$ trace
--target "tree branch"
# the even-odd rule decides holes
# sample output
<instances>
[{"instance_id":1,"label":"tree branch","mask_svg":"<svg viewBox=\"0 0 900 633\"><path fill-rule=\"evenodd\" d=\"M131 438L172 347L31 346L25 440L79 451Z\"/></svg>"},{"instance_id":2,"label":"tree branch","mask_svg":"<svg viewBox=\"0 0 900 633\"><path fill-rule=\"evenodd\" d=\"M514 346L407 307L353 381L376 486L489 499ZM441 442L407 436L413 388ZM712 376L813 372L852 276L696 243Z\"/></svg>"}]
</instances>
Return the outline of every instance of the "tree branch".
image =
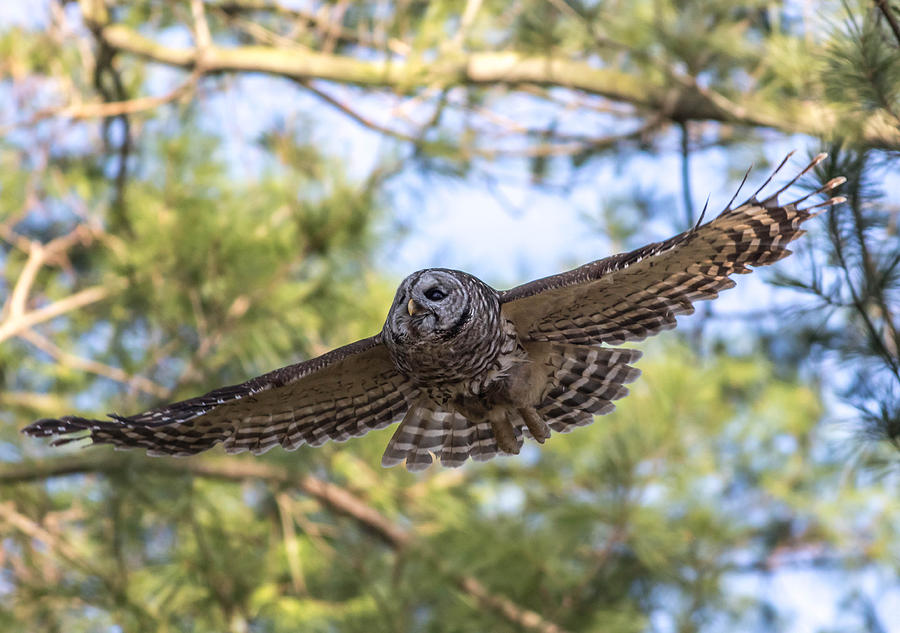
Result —
<instances>
[{"instance_id":1,"label":"tree branch","mask_svg":"<svg viewBox=\"0 0 900 633\"><path fill-rule=\"evenodd\" d=\"M78 103L70 105L45 108L38 111L28 119L20 122L0 126L0 137L16 129L31 127L44 120L51 118L59 118L73 120L81 120L95 118L109 118L139 113L144 111L151 110L175 100L188 92L194 82L193 76L168 93L160 96L147 96L121 101L115 101L92 103Z\"/></svg>"},{"instance_id":2,"label":"tree branch","mask_svg":"<svg viewBox=\"0 0 900 633\"><path fill-rule=\"evenodd\" d=\"M898 45L900 45L900 27L891 7L888 4L887 0L875 0L875 3L886 19L897 41Z\"/></svg>"},{"instance_id":3,"label":"tree branch","mask_svg":"<svg viewBox=\"0 0 900 633\"><path fill-rule=\"evenodd\" d=\"M81 224L69 233L58 237L45 244L32 240L20 235L4 224L0 226L0 235L9 242L15 245L28 254L28 258L20 273L12 292L4 308L7 319L21 319L25 313L28 297L38 272L45 264L63 259L65 254L70 248L79 243L87 244L94 238L96 230L86 225Z\"/></svg>"},{"instance_id":4,"label":"tree branch","mask_svg":"<svg viewBox=\"0 0 900 633\"><path fill-rule=\"evenodd\" d=\"M577 141L544 143L518 149L467 147L458 147L459 154L467 158L476 157L491 159L504 156L513 157L529 157L570 155L609 148L620 142L642 138L662 124L656 119L652 119L649 123L629 132L594 138L586 138ZM367 128L389 137L413 144L427 151L431 143L420 135L410 134L384 126L369 118L308 82L300 82L302 86L327 103ZM532 133L531 130L520 129L519 132L525 134ZM447 148L439 147L443 152Z\"/></svg>"},{"instance_id":5,"label":"tree branch","mask_svg":"<svg viewBox=\"0 0 900 633\"><path fill-rule=\"evenodd\" d=\"M38 309L26 313L17 318L7 318L0 326L0 342L18 334L25 329L75 310L108 298L113 293L113 289L108 285L90 287Z\"/></svg>"},{"instance_id":6,"label":"tree branch","mask_svg":"<svg viewBox=\"0 0 900 633\"><path fill-rule=\"evenodd\" d=\"M878 347L878 353L883 359L899 383L900 381L900 361L885 347L883 338L871 317L862 292L858 292L851 274L852 269L845 254L843 238L836 213L831 212L828 217L829 232L834 249L844 280L845 286L849 294L856 313L860 317L871 342ZM859 204L859 200L854 195L848 206L854 208Z\"/></svg>"},{"instance_id":7,"label":"tree branch","mask_svg":"<svg viewBox=\"0 0 900 633\"><path fill-rule=\"evenodd\" d=\"M27 301L37 274L42 266L51 261L62 258L67 250L76 244L89 242L98 234L98 229L85 225L79 225L69 233L56 238L45 244L22 238L9 229L2 231L4 239L14 242L26 250L28 257L4 309L5 315L0 327L0 342L40 323L106 298L114 290L110 285L90 287L38 309L27 312Z\"/></svg>"},{"instance_id":8,"label":"tree branch","mask_svg":"<svg viewBox=\"0 0 900 633\"><path fill-rule=\"evenodd\" d=\"M203 73L260 72L305 82L316 79L387 89L404 95L421 86L496 85L514 86L525 84L566 88L632 104L649 111L664 111L667 117L675 121L702 120L725 122L757 127L771 127L790 133L804 133L818 136L827 135L839 121L839 114L822 103L784 97L775 109L750 93L742 94L740 104L699 85L687 77L676 86L639 81L633 76L610 67L596 67L586 63L553 56L536 56L510 52L480 52L451 55L435 60L371 61L302 49L287 50L261 46L242 46L227 48L211 45L203 52ZM188 69L195 69L197 54L195 49L166 47L121 24L106 24L96 29L106 46L162 64ZM900 148L900 130L873 114L864 124L866 140L870 145L886 148Z\"/></svg>"},{"instance_id":9,"label":"tree branch","mask_svg":"<svg viewBox=\"0 0 900 633\"><path fill-rule=\"evenodd\" d=\"M521 608L507 598L490 593L478 580L470 576L461 575L456 577L457 586L465 592L475 598L482 607L488 609L525 629L537 631L541 633L566 633L559 626L546 620L536 612Z\"/></svg>"}]
</instances>

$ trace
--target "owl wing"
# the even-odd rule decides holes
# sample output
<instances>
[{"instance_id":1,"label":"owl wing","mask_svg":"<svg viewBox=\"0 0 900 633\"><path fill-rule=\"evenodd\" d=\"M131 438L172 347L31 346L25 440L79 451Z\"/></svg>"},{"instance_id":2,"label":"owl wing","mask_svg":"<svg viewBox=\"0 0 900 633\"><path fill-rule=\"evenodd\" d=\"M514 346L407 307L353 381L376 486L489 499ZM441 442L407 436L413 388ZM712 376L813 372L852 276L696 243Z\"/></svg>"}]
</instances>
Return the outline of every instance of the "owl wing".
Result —
<instances>
[{"instance_id":1,"label":"owl wing","mask_svg":"<svg viewBox=\"0 0 900 633\"><path fill-rule=\"evenodd\" d=\"M329 440L342 441L388 425L402 416L419 392L395 369L378 335L334 350L316 358L275 370L241 384L217 389L201 396L170 404L128 417L111 414L112 421L94 420L71 416L37 421L22 431L34 437L65 436L53 442L57 445L89 437L93 443L114 445L118 448L144 447L148 454L186 456L206 450L222 442L227 453L251 452L259 454L279 444L290 451L305 443L316 446Z\"/></svg>"},{"instance_id":2,"label":"owl wing","mask_svg":"<svg viewBox=\"0 0 900 633\"><path fill-rule=\"evenodd\" d=\"M844 201L839 196L800 210L797 206L815 194L826 193L844 182L845 178L835 178L814 192L784 205L778 204L778 196L828 155L820 154L789 183L762 201L756 197L786 163L790 154L750 199L733 209L730 205L716 218L667 240L586 264L570 271L533 281L501 293L503 313L513 321L522 341L557 341L584 345L617 344L639 340L676 326L676 315L693 313L695 301L717 298L719 291L735 286L730 274L751 272L748 266L768 265L791 254L786 245L803 234L800 225L826 207Z\"/></svg>"}]
</instances>

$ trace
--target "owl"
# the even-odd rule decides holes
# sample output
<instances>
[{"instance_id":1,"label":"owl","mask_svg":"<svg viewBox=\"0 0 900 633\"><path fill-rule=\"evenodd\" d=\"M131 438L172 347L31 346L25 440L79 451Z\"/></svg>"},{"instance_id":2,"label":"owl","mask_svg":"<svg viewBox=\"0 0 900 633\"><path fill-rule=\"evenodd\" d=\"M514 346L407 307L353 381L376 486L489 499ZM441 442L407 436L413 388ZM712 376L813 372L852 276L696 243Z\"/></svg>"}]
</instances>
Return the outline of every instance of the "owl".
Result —
<instances>
[{"instance_id":1,"label":"owl","mask_svg":"<svg viewBox=\"0 0 900 633\"><path fill-rule=\"evenodd\" d=\"M612 411L640 372L633 366L641 352L619 346L675 327L677 316L694 312L693 302L717 298L718 292L736 285L730 275L750 272L749 266L768 265L791 254L786 245L803 234L800 224L844 198L833 197L802 209L798 206L813 195L827 193L845 181L838 177L802 198L781 206L777 197L827 156L821 153L783 188L762 200L757 197L787 161L787 157L755 194L733 209L734 198L719 216L672 238L500 292L467 272L437 268L412 273L400 285L380 333L307 361L281 368L239 384L130 416L110 415L107 421L71 416L37 421L23 430L34 437L60 436L54 446L84 438L121 448L139 447L154 455L188 456L222 443L226 452L260 454L279 444L288 450L346 440L400 421L382 456L384 467L404 463L411 472L427 468L436 456L443 466L458 467L468 459L487 460L499 454L518 454L526 438L542 444L554 433L566 433Z\"/></svg>"}]
</instances>

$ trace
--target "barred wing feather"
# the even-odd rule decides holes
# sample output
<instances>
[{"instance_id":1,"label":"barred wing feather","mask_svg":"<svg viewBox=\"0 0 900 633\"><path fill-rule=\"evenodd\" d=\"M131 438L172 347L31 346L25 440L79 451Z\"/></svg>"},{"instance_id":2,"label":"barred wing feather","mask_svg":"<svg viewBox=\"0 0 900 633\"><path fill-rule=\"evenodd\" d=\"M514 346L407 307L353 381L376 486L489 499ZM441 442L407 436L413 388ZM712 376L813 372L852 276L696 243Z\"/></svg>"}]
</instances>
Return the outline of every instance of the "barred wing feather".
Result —
<instances>
[{"instance_id":1,"label":"barred wing feather","mask_svg":"<svg viewBox=\"0 0 900 633\"><path fill-rule=\"evenodd\" d=\"M730 206L715 219L667 240L589 263L570 271L524 284L501 294L504 314L514 321L522 341L555 341L591 345L605 344L617 345L627 341L638 341L675 326L677 315L693 313L693 302L717 298L719 292L736 285L729 275L751 273L749 266L768 265L791 254L786 245L803 234L800 225L828 206L841 202L843 198L835 197L802 209L798 206L813 195L826 193L845 181L837 177L807 196L783 205L778 203L778 196L827 156L821 153L787 185L761 201L755 195L734 209ZM786 162L786 158L760 189L765 187Z\"/></svg>"},{"instance_id":2,"label":"barred wing feather","mask_svg":"<svg viewBox=\"0 0 900 633\"><path fill-rule=\"evenodd\" d=\"M24 429L25 434L40 437L60 435L54 445L89 438L96 444L111 444L119 448L142 447L150 454L184 456L202 452L221 442L229 453L248 451L259 454L279 444L290 451L306 444L317 446L329 440L342 441L388 425L401 417L419 393L395 368L377 335L337 349L317 358L273 371L241 384L217 389L201 396L126 417L111 414L112 420L95 420L72 416L37 421Z\"/></svg>"}]
</instances>

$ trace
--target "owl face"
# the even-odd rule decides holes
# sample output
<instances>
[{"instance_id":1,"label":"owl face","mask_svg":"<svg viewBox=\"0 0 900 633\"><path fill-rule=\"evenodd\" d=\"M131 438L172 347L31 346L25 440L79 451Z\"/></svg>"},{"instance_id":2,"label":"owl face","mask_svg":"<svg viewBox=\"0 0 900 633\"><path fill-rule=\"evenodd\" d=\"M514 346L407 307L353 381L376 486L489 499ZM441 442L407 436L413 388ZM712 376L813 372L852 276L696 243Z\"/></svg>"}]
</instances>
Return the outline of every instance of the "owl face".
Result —
<instances>
[{"instance_id":1,"label":"owl face","mask_svg":"<svg viewBox=\"0 0 900 633\"><path fill-rule=\"evenodd\" d=\"M500 348L504 334L499 326L500 316L499 294L484 282L464 272L447 269L427 269L412 274L401 283L382 332L382 339L396 367L420 385L457 382L484 371L485 367L493 362Z\"/></svg>"},{"instance_id":2,"label":"owl face","mask_svg":"<svg viewBox=\"0 0 900 633\"><path fill-rule=\"evenodd\" d=\"M412 274L401 283L384 327L394 340L413 344L422 342L448 340L456 337L469 322L472 316L470 290L459 272L442 269L428 269Z\"/></svg>"}]
</instances>

